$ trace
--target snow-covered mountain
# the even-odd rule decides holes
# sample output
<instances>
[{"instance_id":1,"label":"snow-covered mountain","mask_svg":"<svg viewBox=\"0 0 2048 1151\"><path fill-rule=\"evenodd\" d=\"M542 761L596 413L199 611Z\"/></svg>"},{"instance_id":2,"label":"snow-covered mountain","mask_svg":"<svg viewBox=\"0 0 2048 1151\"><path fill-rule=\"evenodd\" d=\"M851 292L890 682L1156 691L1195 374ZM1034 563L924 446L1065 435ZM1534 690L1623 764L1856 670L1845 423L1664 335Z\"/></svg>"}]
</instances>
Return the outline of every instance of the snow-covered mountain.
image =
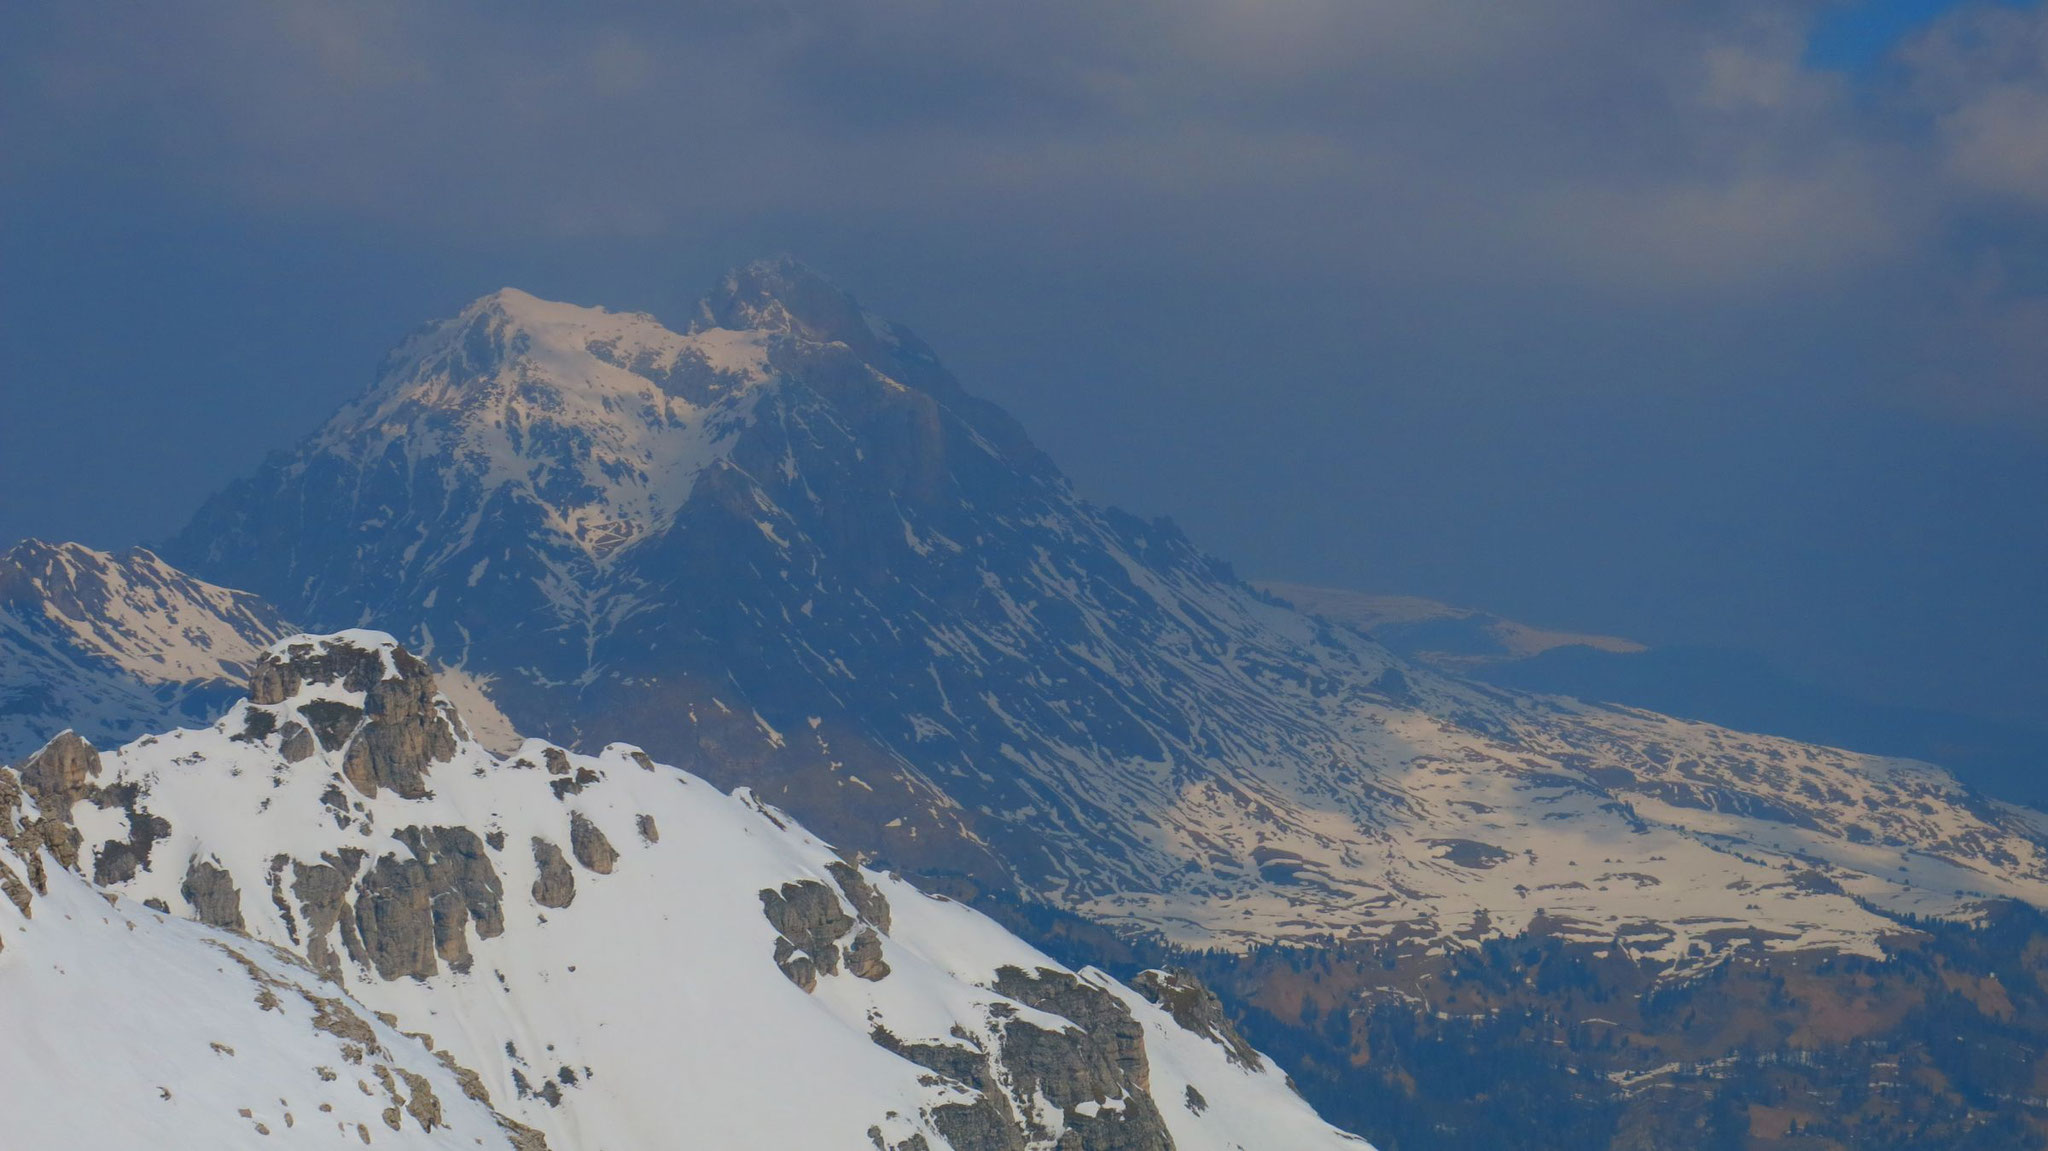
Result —
<instances>
[{"instance_id":1,"label":"snow-covered mountain","mask_svg":"<svg viewBox=\"0 0 2048 1151\"><path fill-rule=\"evenodd\" d=\"M619 743L585 756L533 739L503 758L477 744L422 662L378 632L292 637L267 648L252 673L248 699L211 727L170 732L103 753L68 733L0 777L0 821L14 866L0 865L1 1069L10 1085L45 1084L23 1128L12 1088L2 1130L33 1145L199 1147L331 1144L337 1133L380 1145L614 1151L672 1146L1140 1151L1364 1147L1320 1122L1272 1064L1239 1040L1212 996L1183 976L1151 972L1136 991L1093 969L1064 969L974 911L847 860L751 793L727 793Z\"/></svg>"},{"instance_id":2,"label":"snow-covered mountain","mask_svg":"<svg viewBox=\"0 0 2048 1151\"><path fill-rule=\"evenodd\" d=\"M493 678L492 695L521 726L582 750L627 738L724 786L744 784L819 830L934 885L1006 890L1197 946L1348 937L1438 941L1544 927L1682 972L1741 946L1876 951L1896 911L1966 915L1987 897L2048 904L2048 831L2039 815L1983 799L1933 767L1471 684L1406 662L1366 636L1247 587L1173 528L1088 504L1007 415L965 393L922 342L797 264L774 260L730 274L679 333L650 320L497 292L401 344L373 388L298 448L209 502L169 551L196 572L258 591L320 626L388 626L436 658Z\"/></svg>"},{"instance_id":3,"label":"snow-covered mountain","mask_svg":"<svg viewBox=\"0 0 2048 1151\"><path fill-rule=\"evenodd\" d=\"M0 555L0 764L21 758L67 727L97 742L116 743L179 723L206 723L235 699L259 650L291 630L274 609L254 595L218 587L186 575L140 547L114 555L75 544L28 540Z\"/></svg>"}]
</instances>

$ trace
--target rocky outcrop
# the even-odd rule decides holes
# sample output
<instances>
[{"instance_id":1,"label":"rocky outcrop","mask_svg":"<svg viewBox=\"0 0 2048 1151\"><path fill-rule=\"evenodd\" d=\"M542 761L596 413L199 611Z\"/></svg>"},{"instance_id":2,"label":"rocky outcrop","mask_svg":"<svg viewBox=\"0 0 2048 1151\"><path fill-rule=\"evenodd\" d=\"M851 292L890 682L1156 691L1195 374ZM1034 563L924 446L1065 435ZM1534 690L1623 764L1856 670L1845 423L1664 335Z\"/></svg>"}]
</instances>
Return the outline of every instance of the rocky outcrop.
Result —
<instances>
[{"instance_id":1,"label":"rocky outcrop","mask_svg":"<svg viewBox=\"0 0 2048 1151\"><path fill-rule=\"evenodd\" d=\"M171 827L167 820L152 814L143 807L141 788L131 781L106 788L95 788L89 798L100 808L118 808L125 814L128 833L126 840L108 840L94 853L93 880L101 885L125 882L134 877L139 869L148 868L154 844L170 835Z\"/></svg>"},{"instance_id":2,"label":"rocky outcrop","mask_svg":"<svg viewBox=\"0 0 2048 1151\"><path fill-rule=\"evenodd\" d=\"M74 804L87 798L92 788L92 780L100 775L102 769L99 754L91 745L71 731L61 732L20 766L20 786L34 800L43 815L68 822Z\"/></svg>"},{"instance_id":3,"label":"rocky outcrop","mask_svg":"<svg viewBox=\"0 0 2048 1151\"><path fill-rule=\"evenodd\" d=\"M1209 1039L1222 1046L1231 1062L1253 1071L1264 1070L1264 1060L1239 1033L1226 1014L1218 997L1191 972L1148 970L1141 973L1129 984L1152 1002L1167 1010L1181 1028Z\"/></svg>"},{"instance_id":4,"label":"rocky outcrop","mask_svg":"<svg viewBox=\"0 0 2048 1151\"><path fill-rule=\"evenodd\" d=\"M47 892L47 878L44 856L45 852L66 869L77 869L81 837L76 829L52 816L43 816L33 820L23 819L7 844L21 859L27 871L29 884L38 894Z\"/></svg>"},{"instance_id":5,"label":"rocky outcrop","mask_svg":"<svg viewBox=\"0 0 2048 1151\"><path fill-rule=\"evenodd\" d=\"M92 872L95 883L123 883L148 864L153 845L170 834L170 824L141 807L141 787L131 782L104 789L95 782L104 770L98 750L76 734L66 730L23 762L18 783L10 772L0 782L0 831L20 853L29 854L47 848L65 867L78 870L83 839L73 823L76 806L87 802L101 809L118 809L126 815L127 838L107 841L94 852ZM24 795L34 801L40 816L16 830L13 816Z\"/></svg>"},{"instance_id":6,"label":"rocky outcrop","mask_svg":"<svg viewBox=\"0 0 2048 1151\"><path fill-rule=\"evenodd\" d=\"M759 894L765 916L779 933L774 955L777 966L792 980L807 991L814 990L818 976L836 974L840 965L838 940L853 929L856 921L848 915L831 889L814 879L782 884L780 890L762 889Z\"/></svg>"},{"instance_id":7,"label":"rocky outcrop","mask_svg":"<svg viewBox=\"0 0 2048 1151\"><path fill-rule=\"evenodd\" d=\"M1069 973L1042 968L1033 974L1009 965L998 970L994 990L1015 1002L1068 1020L1071 1025L1054 1031L1024 1018L1011 1003L996 1003L988 1011L994 1049L962 1028L954 1028L951 1042L905 1042L880 1025L870 1032L873 1043L923 1068L974 1097L972 1102L942 1104L932 1110L932 1123L957 1151L1018 1151L1039 1145L1065 1151L1173 1151L1172 1137L1149 1092L1149 1070L1143 1042L1143 1029L1116 995Z\"/></svg>"},{"instance_id":8,"label":"rocky outcrop","mask_svg":"<svg viewBox=\"0 0 2048 1151\"><path fill-rule=\"evenodd\" d=\"M891 917L889 905L885 897L863 877L858 868L842 861L833 861L827 865L827 870L858 914L859 918L885 934L890 931Z\"/></svg>"},{"instance_id":9,"label":"rocky outcrop","mask_svg":"<svg viewBox=\"0 0 2048 1151\"><path fill-rule=\"evenodd\" d=\"M531 842L538 874L532 886L532 895L536 903L544 907L556 909L569 907L575 896L575 876L559 847L543 838L535 837Z\"/></svg>"},{"instance_id":10,"label":"rocky outcrop","mask_svg":"<svg viewBox=\"0 0 2048 1151\"><path fill-rule=\"evenodd\" d=\"M356 928L356 917L347 897L366 853L353 848L323 855L321 863L309 864L293 860L292 894L300 901L300 918L304 921L306 954L309 961L323 977L339 983L342 975L341 959L328 939L338 928L345 951L359 962L367 962Z\"/></svg>"},{"instance_id":11,"label":"rocky outcrop","mask_svg":"<svg viewBox=\"0 0 2048 1151\"><path fill-rule=\"evenodd\" d=\"M266 706L284 703L299 695L309 685L331 685L350 692L366 692L393 672L403 676L407 667L399 660L387 665L382 651L352 643L339 637L301 637L264 652L250 674L249 690L251 703ZM419 664L420 675L426 672L424 664Z\"/></svg>"},{"instance_id":12,"label":"rocky outcrop","mask_svg":"<svg viewBox=\"0 0 2048 1151\"><path fill-rule=\"evenodd\" d=\"M887 900L850 864L833 860L827 868L841 892L813 879L783 883L779 889L762 889L759 894L765 916L779 933L774 952L775 962L791 980L808 991L814 989L818 976L837 974L843 962L850 975L876 982L886 977L891 969L883 957L882 935L889 931L890 915Z\"/></svg>"},{"instance_id":13,"label":"rocky outcrop","mask_svg":"<svg viewBox=\"0 0 2048 1151\"><path fill-rule=\"evenodd\" d=\"M1017 1017L1003 1024L1001 1058L1018 1099L1042 1098L1063 1112L1065 1130L1058 1147L1075 1151L1173 1151L1172 1139L1149 1093L1149 1069L1143 1042L1143 1029L1120 999L1070 973L1042 969L1031 975L1015 967L1000 968L994 989L1010 999L1070 1020L1075 1026L1056 1032Z\"/></svg>"},{"instance_id":14,"label":"rocky outcrop","mask_svg":"<svg viewBox=\"0 0 2048 1151\"><path fill-rule=\"evenodd\" d=\"M808 991L814 989L817 976L837 974L841 956L840 940L854 930L858 921L844 909L838 895L818 880L804 880L782 884L780 890L762 889L759 893L765 916L780 934L775 947L775 962L791 980ZM879 962L879 941L874 942L874 961Z\"/></svg>"},{"instance_id":15,"label":"rocky outcrop","mask_svg":"<svg viewBox=\"0 0 2048 1151\"><path fill-rule=\"evenodd\" d=\"M302 762L312 756L316 748L316 737L306 725L295 722L284 724L280 738L280 753L287 763Z\"/></svg>"},{"instance_id":16,"label":"rocky outcrop","mask_svg":"<svg viewBox=\"0 0 2048 1151\"><path fill-rule=\"evenodd\" d=\"M855 977L877 982L890 974L891 968L883 957L883 950L880 938L873 928L863 927L844 951L847 971Z\"/></svg>"},{"instance_id":17,"label":"rocky outcrop","mask_svg":"<svg viewBox=\"0 0 2048 1151\"><path fill-rule=\"evenodd\" d=\"M600 829L579 811L571 814L571 848L577 862L586 868L599 874L610 874L620 855Z\"/></svg>"},{"instance_id":18,"label":"rocky outcrop","mask_svg":"<svg viewBox=\"0 0 2048 1151\"><path fill-rule=\"evenodd\" d=\"M318 700L301 705L298 710L310 726L311 731L322 749L331 752L343 749L365 716L363 710L348 704L329 700Z\"/></svg>"},{"instance_id":19,"label":"rocky outcrop","mask_svg":"<svg viewBox=\"0 0 2048 1151\"><path fill-rule=\"evenodd\" d=\"M979 1043L905 1043L883 1027L878 1026L870 1033L873 1043L978 1096L972 1104L948 1103L933 1109L932 1120L935 1127L957 1151L1025 1151L1024 1130L987 1054Z\"/></svg>"},{"instance_id":20,"label":"rocky outcrop","mask_svg":"<svg viewBox=\"0 0 2048 1151\"><path fill-rule=\"evenodd\" d=\"M195 857L189 862L187 873L181 887L181 895L192 908L196 919L209 925L240 932L246 929L240 902L240 894L229 872L212 861Z\"/></svg>"},{"instance_id":21,"label":"rocky outcrop","mask_svg":"<svg viewBox=\"0 0 2048 1151\"><path fill-rule=\"evenodd\" d=\"M408 799L429 795L426 779L431 764L449 759L457 750L455 722L437 700L437 688L426 664L396 644L364 644L345 634L292 641L264 652L250 678L250 699L255 708L285 705L316 684L362 695L362 707L329 698L300 703L295 710L302 723L270 721L281 733L281 751L294 763L311 754L313 745L343 754L342 775L363 795L373 797L386 786ZM252 714L250 732L258 730Z\"/></svg>"},{"instance_id":22,"label":"rocky outcrop","mask_svg":"<svg viewBox=\"0 0 2048 1151\"><path fill-rule=\"evenodd\" d=\"M4 766L0 766L0 838L9 837L15 832L15 815L21 804L22 793L19 781L14 772Z\"/></svg>"},{"instance_id":23,"label":"rocky outcrop","mask_svg":"<svg viewBox=\"0 0 2048 1151\"><path fill-rule=\"evenodd\" d=\"M413 855L405 860L394 854L380 857L356 886L355 927L363 955L383 980L437 975L441 961L457 972L468 972L472 963L467 934L473 923L480 938L491 938L503 933L502 884L486 854L483 842L467 828L409 828L394 835Z\"/></svg>"}]
</instances>

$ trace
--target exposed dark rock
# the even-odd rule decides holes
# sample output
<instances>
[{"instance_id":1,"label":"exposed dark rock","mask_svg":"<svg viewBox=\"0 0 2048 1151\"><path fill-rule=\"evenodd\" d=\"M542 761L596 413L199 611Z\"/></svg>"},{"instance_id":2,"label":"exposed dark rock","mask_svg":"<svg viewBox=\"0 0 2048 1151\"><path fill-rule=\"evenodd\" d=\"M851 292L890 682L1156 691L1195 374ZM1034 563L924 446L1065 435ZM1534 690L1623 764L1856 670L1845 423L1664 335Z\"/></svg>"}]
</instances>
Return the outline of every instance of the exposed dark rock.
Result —
<instances>
[{"instance_id":1,"label":"exposed dark rock","mask_svg":"<svg viewBox=\"0 0 2048 1151\"><path fill-rule=\"evenodd\" d=\"M342 748L364 719L363 710L348 704L329 700L316 700L299 707L298 712L308 723L321 748L331 752Z\"/></svg>"},{"instance_id":2,"label":"exposed dark rock","mask_svg":"<svg viewBox=\"0 0 2048 1151\"><path fill-rule=\"evenodd\" d=\"M272 905L278 912L285 926L289 939L296 948L304 943L299 927L297 917L286 895L283 885L283 873L292 862L288 854L279 854L272 857L268 875Z\"/></svg>"},{"instance_id":3,"label":"exposed dark rock","mask_svg":"<svg viewBox=\"0 0 2048 1151\"><path fill-rule=\"evenodd\" d=\"M1067 1151L1172 1151L1172 1140L1149 1092L1149 1069L1144 1050L1142 1028L1117 997L1068 973L1042 969L1032 976L1013 966L998 970L995 990L1011 999L1070 1020L1075 1026L1055 1033L1021 1019L1010 1019L1002 1028L1002 1059L1017 1098L1042 1097L1063 1111L1066 1130L1058 1146ZM1109 1104L1116 1100L1120 1105L1098 1107L1089 1115L1080 1109L1084 1103Z\"/></svg>"},{"instance_id":4,"label":"exposed dark rock","mask_svg":"<svg viewBox=\"0 0 2048 1151\"><path fill-rule=\"evenodd\" d=\"M109 788L95 788L89 799L101 808L118 807L126 814L129 835L125 841L109 840L101 846L94 858L94 881L104 886L133 879L139 869L148 868L153 845L170 834L171 828L167 820L151 814L141 806L141 787L132 781Z\"/></svg>"},{"instance_id":5,"label":"exposed dark rock","mask_svg":"<svg viewBox=\"0 0 2048 1151\"><path fill-rule=\"evenodd\" d=\"M978 1046L938 1043L906 1043L883 1026L875 1026L870 1033L871 1042L886 1050L973 1091L986 1091L995 1080L988 1064L987 1053Z\"/></svg>"},{"instance_id":6,"label":"exposed dark rock","mask_svg":"<svg viewBox=\"0 0 2048 1151\"><path fill-rule=\"evenodd\" d=\"M436 1096L428 1079L424 1076L400 1067L396 1073L404 1082L408 1098L405 1108L424 1132L430 1132L444 1125L442 1105Z\"/></svg>"},{"instance_id":7,"label":"exposed dark rock","mask_svg":"<svg viewBox=\"0 0 2048 1151\"><path fill-rule=\"evenodd\" d=\"M891 1144L886 1143L879 1126L872 1126L865 1132L877 1151L930 1151L928 1143L922 1134L914 1133L902 1142Z\"/></svg>"},{"instance_id":8,"label":"exposed dark rock","mask_svg":"<svg viewBox=\"0 0 2048 1151\"><path fill-rule=\"evenodd\" d=\"M15 830L15 816L21 802L22 793L18 779L12 771L0 765L0 838L12 837Z\"/></svg>"},{"instance_id":9,"label":"exposed dark rock","mask_svg":"<svg viewBox=\"0 0 2048 1151\"><path fill-rule=\"evenodd\" d=\"M551 1151L542 1132L510 1119L502 1115L498 1115L497 1120L514 1151Z\"/></svg>"},{"instance_id":10,"label":"exposed dark rock","mask_svg":"<svg viewBox=\"0 0 2048 1151\"><path fill-rule=\"evenodd\" d=\"M311 731L302 724L294 721L288 723L283 727L280 743L280 754L288 763L298 763L310 758L316 749L316 740Z\"/></svg>"},{"instance_id":11,"label":"exposed dark rock","mask_svg":"<svg viewBox=\"0 0 2048 1151\"><path fill-rule=\"evenodd\" d=\"M378 858L358 884L355 902L356 929L371 964L382 979L393 980L408 976L425 979L438 972L433 900L424 865L417 860L401 860L393 854Z\"/></svg>"},{"instance_id":12,"label":"exposed dark rock","mask_svg":"<svg viewBox=\"0 0 2048 1151\"><path fill-rule=\"evenodd\" d=\"M101 773L101 758L91 745L71 731L61 732L20 766L20 786L36 803L42 815L69 822L73 804L86 798L92 786L90 781Z\"/></svg>"},{"instance_id":13,"label":"exposed dark rock","mask_svg":"<svg viewBox=\"0 0 2048 1151\"><path fill-rule=\"evenodd\" d=\"M40 852L47 850L60 866L77 871L82 837L75 827L53 815L45 815L33 821L24 820L10 842L16 851L26 858L31 874L31 881L39 892L45 891L45 881Z\"/></svg>"},{"instance_id":14,"label":"exposed dark rock","mask_svg":"<svg viewBox=\"0 0 2048 1151\"><path fill-rule=\"evenodd\" d=\"M269 709L251 705L245 708L243 730L230 738L240 742L260 743L277 730L278 722L276 714Z\"/></svg>"},{"instance_id":15,"label":"exposed dark rock","mask_svg":"<svg viewBox=\"0 0 2048 1151\"><path fill-rule=\"evenodd\" d=\"M847 971L857 977L871 981L879 981L891 973L890 965L883 959L883 950L879 935L871 928L863 928L848 947L845 955Z\"/></svg>"},{"instance_id":16,"label":"exposed dark rock","mask_svg":"<svg viewBox=\"0 0 2048 1151\"><path fill-rule=\"evenodd\" d=\"M827 864L827 869L863 921L873 925L885 935L891 930L891 918L889 904L884 896L865 880L858 868L842 861L833 861Z\"/></svg>"},{"instance_id":17,"label":"exposed dark rock","mask_svg":"<svg viewBox=\"0 0 2048 1151\"><path fill-rule=\"evenodd\" d=\"M482 841L466 828L406 828L393 835L412 852L411 860L386 854L356 884L354 918L363 951L379 976L387 980L409 976L423 978L437 974L439 961L460 972L471 968L468 929L473 921L479 938L491 938L503 932L502 883L487 858Z\"/></svg>"},{"instance_id":18,"label":"exposed dark rock","mask_svg":"<svg viewBox=\"0 0 2048 1151\"><path fill-rule=\"evenodd\" d=\"M1000 1092L985 1092L972 1104L942 1104L932 1110L932 1123L956 1151L1024 1151L1027 1145L1020 1125Z\"/></svg>"},{"instance_id":19,"label":"exposed dark rock","mask_svg":"<svg viewBox=\"0 0 2048 1151\"><path fill-rule=\"evenodd\" d=\"M1207 1100L1196 1088L1192 1083L1186 1086L1185 1097L1185 1104L1190 1112L1199 1116L1208 1108Z\"/></svg>"},{"instance_id":20,"label":"exposed dark rock","mask_svg":"<svg viewBox=\"0 0 2048 1151\"><path fill-rule=\"evenodd\" d=\"M9 867L4 859L0 859L0 893L4 893L24 917L31 915L32 892L16 873Z\"/></svg>"},{"instance_id":21,"label":"exposed dark rock","mask_svg":"<svg viewBox=\"0 0 2048 1151\"><path fill-rule=\"evenodd\" d=\"M28 883L36 894L47 894L47 872L43 856L46 849L62 866L75 867L79 834L74 828L52 817L43 817L35 820L23 820L8 841L8 845L21 860L26 870Z\"/></svg>"},{"instance_id":22,"label":"exposed dark rock","mask_svg":"<svg viewBox=\"0 0 2048 1151\"><path fill-rule=\"evenodd\" d=\"M422 667L418 677L381 681L367 693L366 710L369 719L350 744L343 763L343 774L363 793L374 797L379 786L389 786L407 799L427 796L426 776L430 763L450 759L457 751L452 725L434 704L435 685Z\"/></svg>"},{"instance_id":23,"label":"exposed dark rock","mask_svg":"<svg viewBox=\"0 0 2048 1151\"><path fill-rule=\"evenodd\" d=\"M307 683L336 685L347 691L364 692L384 678L387 669L382 653L337 640L315 642L310 640L289 643L283 652L265 652L251 673L249 686L251 702L264 706L282 703L297 695ZM402 662L398 666L402 674L406 671Z\"/></svg>"},{"instance_id":24,"label":"exposed dark rock","mask_svg":"<svg viewBox=\"0 0 2048 1151\"><path fill-rule=\"evenodd\" d=\"M1130 984L1150 1001L1166 1009L1180 1027L1218 1043L1232 1062L1254 1071L1263 1071L1263 1059L1238 1032L1226 1014L1218 997L1191 972L1150 970L1140 973Z\"/></svg>"},{"instance_id":25,"label":"exposed dark rock","mask_svg":"<svg viewBox=\"0 0 2048 1151\"><path fill-rule=\"evenodd\" d=\"M340 639L292 643L281 653L266 653L250 675L251 702L264 707L292 700L307 684L331 684L365 696L361 711L334 701L312 701L297 709L313 729L303 740L286 724L283 752L294 763L312 751L306 743L314 739L330 752L345 747L343 775L360 792L371 797L387 786L409 799L428 795L425 779L430 764L450 758L457 747L452 723L436 704L436 687L426 664L402 648L380 651L356 646Z\"/></svg>"},{"instance_id":26,"label":"exposed dark rock","mask_svg":"<svg viewBox=\"0 0 2048 1151\"><path fill-rule=\"evenodd\" d=\"M194 910L195 917L201 922L217 927L238 931L246 929L240 903L240 894L229 872L212 862L195 857L189 862L187 874L181 886L181 895Z\"/></svg>"},{"instance_id":27,"label":"exposed dark rock","mask_svg":"<svg viewBox=\"0 0 2048 1151\"><path fill-rule=\"evenodd\" d=\"M985 1052L975 1045L903 1042L885 1028L877 1026L869 1035L875 1044L980 1096L971 1104L948 1103L934 1109L931 1120L951 1146L962 1151L1023 1151L1026 1145L1023 1130L1007 1096L1003 1093Z\"/></svg>"},{"instance_id":28,"label":"exposed dark rock","mask_svg":"<svg viewBox=\"0 0 2048 1151\"><path fill-rule=\"evenodd\" d=\"M641 838L646 842L651 844L658 843L660 837L654 816L647 814L641 814L636 817L636 825Z\"/></svg>"},{"instance_id":29,"label":"exposed dark rock","mask_svg":"<svg viewBox=\"0 0 2048 1151\"><path fill-rule=\"evenodd\" d=\"M575 876L559 847L544 839L534 836L532 843L536 865L539 873L532 887L534 901L545 908L567 908L575 897Z\"/></svg>"},{"instance_id":30,"label":"exposed dark rock","mask_svg":"<svg viewBox=\"0 0 2048 1151\"><path fill-rule=\"evenodd\" d=\"M840 954L837 941L853 929L857 922L846 913L837 895L826 885L813 879L782 884L780 890L762 889L759 893L765 916L781 935L777 949L777 962L792 979L809 990L817 975L837 974ZM815 973L808 984L793 973L790 961L800 951L814 967Z\"/></svg>"},{"instance_id":31,"label":"exposed dark rock","mask_svg":"<svg viewBox=\"0 0 2048 1151\"><path fill-rule=\"evenodd\" d=\"M323 863L309 865L294 860L292 893L299 901L307 937L307 959L324 978L339 982L341 975L340 957L328 942L328 935L339 926L342 933L344 949L359 962L367 962L356 932L354 911L347 901L347 897L364 856L360 850L346 849L337 854L322 855Z\"/></svg>"},{"instance_id":32,"label":"exposed dark rock","mask_svg":"<svg viewBox=\"0 0 2048 1151\"><path fill-rule=\"evenodd\" d=\"M786 938L778 937L775 943L773 957L776 964L789 980L807 993L815 990L818 973L817 964L807 955L801 952Z\"/></svg>"},{"instance_id":33,"label":"exposed dark rock","mask_svg":"<svg viewBox=\"0 0 2048 1151\"><path fill-rule=\"evenodd\" d=\"M610 874L620 855L600 829L580 812L571 813L571 846L577 862L591 871L601 874Z\"/></svg>"},{"instance_id":34,"label":"exposed dark rock","mask_svg":"<svg viewBox=\"0 0 2048 1151\"><path fill-rule=\"evenodd\" d=\"M320 797L321 804L330 809L338 827L346 827L350 820L350 802L345 792L336 784L331 783L323 791Z\"/></svg>"}]
</instances>

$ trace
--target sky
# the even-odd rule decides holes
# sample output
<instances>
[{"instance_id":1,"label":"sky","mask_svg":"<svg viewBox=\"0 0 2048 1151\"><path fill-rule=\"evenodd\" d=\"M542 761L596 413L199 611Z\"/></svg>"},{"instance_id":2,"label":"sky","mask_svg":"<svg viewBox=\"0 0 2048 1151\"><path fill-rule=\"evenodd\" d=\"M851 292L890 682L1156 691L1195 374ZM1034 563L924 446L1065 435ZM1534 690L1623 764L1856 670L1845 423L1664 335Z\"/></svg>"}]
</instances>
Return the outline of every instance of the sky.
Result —
<instances>
[{"instance_id":1,"label":"sky","mask_svg":"<svg viewBox=\"0 0 2048 1151\"><path fill-rule=\"evenodd\" d=\"M0 533L119 546L169 535L208 493L302 436L363 386L400 336L498 286L680 319L726 266L767 253L797 254L931 342L969 387L1010 408L1091 497L1176 520L1243 574L1442 598L1553 626L1763 652L1790 671L1870 697L2048 724L2048 18L2042 3L1560 0L1158 0L589 5L222 0L82 5L23 0L0 11Z\"/></svg>"}]
</instances>

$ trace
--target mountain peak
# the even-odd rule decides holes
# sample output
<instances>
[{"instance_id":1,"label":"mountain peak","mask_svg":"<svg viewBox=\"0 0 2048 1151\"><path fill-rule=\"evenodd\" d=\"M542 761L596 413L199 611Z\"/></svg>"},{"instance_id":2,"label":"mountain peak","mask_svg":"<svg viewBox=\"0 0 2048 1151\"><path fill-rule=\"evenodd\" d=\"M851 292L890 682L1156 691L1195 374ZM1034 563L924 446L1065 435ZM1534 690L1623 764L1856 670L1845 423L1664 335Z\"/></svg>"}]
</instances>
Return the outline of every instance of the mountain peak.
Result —
<instances>
[{"instance_id":1,"label":"mountain peak","mask_svg":"<svg viewBox=\"0 0 2048 1151\"><path fill-rule=\"evenodd\" d=\"M869 319L854 297L819 272L791 256L783 255L750 262L728 272L717 286L700 304L694 330L715 328L779 332L826 342L865 343L875 339Z\"/></svg>"},{"instance_id":2,"label":"mountain peak","mask_svg":"<svg viewBox=\"0 0 2048 1151\"><path fill-rule=\"evenodd\" d=\"M386 633L354 629L326 635L298 635L281 640L266 649L252 673L244 737L258 741L279 732L279 753L294 764L315 755L317 749L339 754L342 774L361 795L375 797L386 786L408 800L428 796L426 780L432 765L457 754L460 729L453 706L441 699L429 668Z\"/></svg>"}]
</instances>

